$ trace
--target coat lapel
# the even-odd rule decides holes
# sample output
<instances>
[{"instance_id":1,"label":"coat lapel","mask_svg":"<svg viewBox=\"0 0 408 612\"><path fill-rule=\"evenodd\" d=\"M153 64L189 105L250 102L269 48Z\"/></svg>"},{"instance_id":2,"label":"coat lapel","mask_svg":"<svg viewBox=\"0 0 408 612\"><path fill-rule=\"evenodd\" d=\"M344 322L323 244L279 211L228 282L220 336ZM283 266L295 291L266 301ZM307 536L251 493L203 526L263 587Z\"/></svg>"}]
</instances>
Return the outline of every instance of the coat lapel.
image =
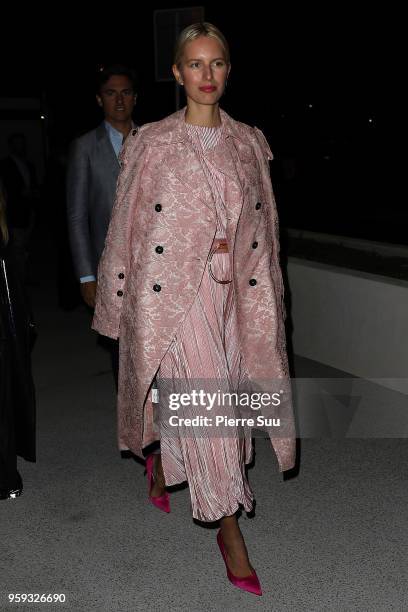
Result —
<instances>
[{"instance_id":1,"label":"coat lapel","mask_svg":"<svg viewBox=\"0 0 408 612\"><path fill-rule=\"evenodd\" d=\"M224 173L227 179L227 204L231 212L231 218L238 219L241 210L245 193L251 184L257 183L261 180L259 166L253 151L253 147L244 130L220 108L221 119L225 136L225 144L214 148L206 153L208 157L220 171ZM171 115L171 116L155 130L151 134L146 140L154 146L161 146L165 145L167 149L164 161L170 173L198 198L211 210L215 211L215 205L211 190L201 163L190 142L185 125L185 108Z\"/></svg>"},{"instance_id":2,"label":"coat lapel","mask_svg":"<svg viewBox=\"0 0 408 612\"><path fill-rule=\"evenodd\" d=\"M165 163L173 175L191 191L195 197L199 198L210 209L214 211L215 205L211 191L200 161L194 150L186 137L186 139L177 143L171 144L165 159Z\"/></svg>"}]
</instances>

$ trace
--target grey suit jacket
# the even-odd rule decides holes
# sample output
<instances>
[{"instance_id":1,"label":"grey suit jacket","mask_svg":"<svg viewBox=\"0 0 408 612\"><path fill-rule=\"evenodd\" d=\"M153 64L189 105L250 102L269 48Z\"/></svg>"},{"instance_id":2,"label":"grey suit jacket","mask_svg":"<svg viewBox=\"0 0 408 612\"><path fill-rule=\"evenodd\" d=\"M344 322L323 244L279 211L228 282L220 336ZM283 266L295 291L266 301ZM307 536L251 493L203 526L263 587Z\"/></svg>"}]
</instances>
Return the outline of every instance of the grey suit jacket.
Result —
<instances>
[{"instance_id":1,"label":"grey suit jacket","mask_svg":"<svg viewBox=\"0 0 408 612\"><path fill-rule=\"evenodd\" d=\"M78 278L90 275L96 276L98 263L103 250L116 192L116 186L120 165L112 145L104 122L95 129L88 132L73 142L70 151L67 173L67 202L68 228L75 271Z\"/></svg>"}]
</instances>

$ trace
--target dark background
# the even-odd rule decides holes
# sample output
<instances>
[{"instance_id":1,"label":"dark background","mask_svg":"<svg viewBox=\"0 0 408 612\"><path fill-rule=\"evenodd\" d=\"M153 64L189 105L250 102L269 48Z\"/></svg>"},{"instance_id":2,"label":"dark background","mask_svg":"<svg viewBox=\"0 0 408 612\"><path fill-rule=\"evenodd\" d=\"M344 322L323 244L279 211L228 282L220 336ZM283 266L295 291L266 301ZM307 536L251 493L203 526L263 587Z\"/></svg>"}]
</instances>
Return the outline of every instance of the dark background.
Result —
<instances>
[{"instance_id":1,"label":"dark background","mask_svg":"<svg viewBox=\"0 0 408 612\"><path fill-rule=\"evenodd\" d=\"M246 5L205 2L205 20L215 23L226 35L231 47L232 72L222 106L232 117L263 129L275 157L271 168L281 221L284 226L406 244L407 216L405 202L393 195L387 132L390 96L384 39L394 35L383 7L359 7L327 2L325 6L251 2ZM94 98L94 75L99 65L119 61L134 66L140 78L135 120L139 124L160 119L175 110L175 88L173 82L155 82L155 67L153 17L154 10L193 6L188 2L143 4L92 7L93 14L86 19L84 7L61 6L31 20L25 11L23 19L14 16L5 30L0 97L41 96L46 117L46 131L49 153L66 146L73 137L96 126L102 120Z\"/></svg>"}]
</instances>

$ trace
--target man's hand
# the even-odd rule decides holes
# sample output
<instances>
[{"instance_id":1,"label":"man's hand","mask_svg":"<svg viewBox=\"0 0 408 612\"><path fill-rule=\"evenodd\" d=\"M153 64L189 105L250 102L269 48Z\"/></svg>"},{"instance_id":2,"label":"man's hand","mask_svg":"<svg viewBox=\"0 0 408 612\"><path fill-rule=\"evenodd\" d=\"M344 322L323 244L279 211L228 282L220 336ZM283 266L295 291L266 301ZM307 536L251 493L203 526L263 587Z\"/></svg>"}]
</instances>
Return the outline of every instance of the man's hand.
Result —
<instances>
[{"instance_id":1,"label":"man's hand","mask_svg":"<svg viewBox=\"0 0 408 612\"><path fill-rule=\"evenodd\" d=\"M80 289L82 297L86 304L91 308L95 308L95 302L97 285L97 281L91 281L85 282L80 284Z\"/></svg>"}]
</instances>

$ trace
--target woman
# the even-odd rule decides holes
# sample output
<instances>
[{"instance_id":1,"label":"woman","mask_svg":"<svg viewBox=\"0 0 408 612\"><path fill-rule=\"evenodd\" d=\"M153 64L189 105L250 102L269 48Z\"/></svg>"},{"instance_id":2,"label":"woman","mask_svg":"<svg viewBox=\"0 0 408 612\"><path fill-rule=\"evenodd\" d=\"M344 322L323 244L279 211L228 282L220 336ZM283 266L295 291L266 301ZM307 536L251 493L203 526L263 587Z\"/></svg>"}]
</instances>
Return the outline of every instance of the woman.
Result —
<instances>
[{"instance_id":1,"label":"woman","mask_svg":"<svg viewBox=\"0 0 408 612\"><path fill-rule=\"evenodd\" d=\"M185 88L187 107L161 121L143 126L127 139L112 218L98 273L98 291L93 327L102 334L121 339L118 408L120 449L130 449L141 457L146 451L151 501L169 512L167 486L188 480L194 517L203 521L221 521L217 538L231 582L238 587L260 595L262 590L250 562L235 512L242 506L247 512L252 508L253 496L245 472L245 464L251 460L251 443L249 427L230 429L221 437L208 427L170 426L169 410L160 410L158 433L150 393L154 379L158 387L161 407L173 391L193 391L198 380L208 390L266 389L262 382L279 379L281 390L289 380L285 348L282 277L279 266L276 210L270 182L268 159L273 158L261 132L232 119L218 107L230 70L229 46L221 32L209 23L191 25L182 32L177 43L173 71L177 82ZM294 436L291 406L288 399L282 403L279 414L286 427L279 437L270 433L281 471L294 467ZM149 445L161 438L160 452L152 455ZM184 407L178 415L192 416L197 413Z\"/></svg>"}]
</instances>

